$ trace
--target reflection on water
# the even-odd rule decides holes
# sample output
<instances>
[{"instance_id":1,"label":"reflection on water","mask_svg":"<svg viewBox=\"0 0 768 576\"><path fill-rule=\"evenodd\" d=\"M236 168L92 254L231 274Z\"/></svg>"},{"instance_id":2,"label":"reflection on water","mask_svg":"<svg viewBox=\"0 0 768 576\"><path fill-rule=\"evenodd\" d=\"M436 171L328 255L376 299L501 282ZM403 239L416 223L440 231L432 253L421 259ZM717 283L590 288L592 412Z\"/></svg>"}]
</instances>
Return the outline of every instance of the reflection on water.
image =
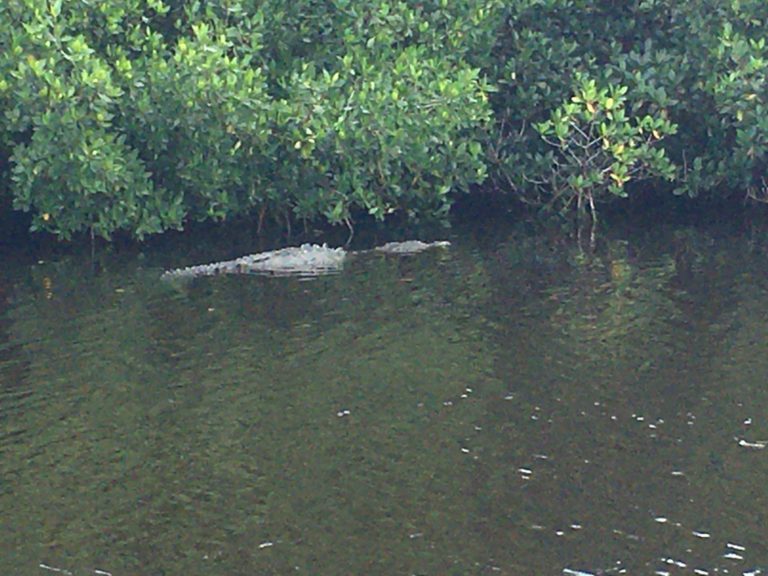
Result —
<instances>
[{"instance_id":1,"label":"reflection on water","mask_svg":"<svg viewBox=\"0 0 768 576\"><path fill-rule=\"evenodd\" d=\"M768 370L768 256L757 241L717 229L657 229L601 238L593 251L560 234L507 231L490 238L457 231L451 249L404 259L370 253L356 258L342 275L305 281L290 278L212 277L181 285L158 282L159 273L182 251L103 255L97 272L77 256L4 266L0 287L5 302L0 325L0 574L149 574L451 574L767 574Z\"/></svg>"}]
</instances>

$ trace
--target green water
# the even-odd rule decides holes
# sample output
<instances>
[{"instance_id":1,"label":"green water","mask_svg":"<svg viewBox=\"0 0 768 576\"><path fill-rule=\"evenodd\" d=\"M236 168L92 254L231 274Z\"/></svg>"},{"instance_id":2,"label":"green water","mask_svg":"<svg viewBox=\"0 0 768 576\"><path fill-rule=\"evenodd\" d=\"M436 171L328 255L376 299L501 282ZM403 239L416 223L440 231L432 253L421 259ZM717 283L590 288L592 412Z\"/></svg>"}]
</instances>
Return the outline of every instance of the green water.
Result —
<instances>
[{"instance_id":1,"label":"green water","mask_svg":"<svg viewBox=\"0 0 768 576\"><path fill-rule=\"evenodd\" d=\"M523 227L465 228L445 233L453 246L407 259L369 253L352 259L342 274L310 280L240 276L204 278L182 286L159 281L162 269L239 256L260 248L197 237L152 247L46 254L4 253L0 284L0 575L235 575L738 574L768 572L768 435L768 242L764 231L733 225L657 227L601 234L595 242L549 231L526 232Z\"/></svg>"}]
</instances>

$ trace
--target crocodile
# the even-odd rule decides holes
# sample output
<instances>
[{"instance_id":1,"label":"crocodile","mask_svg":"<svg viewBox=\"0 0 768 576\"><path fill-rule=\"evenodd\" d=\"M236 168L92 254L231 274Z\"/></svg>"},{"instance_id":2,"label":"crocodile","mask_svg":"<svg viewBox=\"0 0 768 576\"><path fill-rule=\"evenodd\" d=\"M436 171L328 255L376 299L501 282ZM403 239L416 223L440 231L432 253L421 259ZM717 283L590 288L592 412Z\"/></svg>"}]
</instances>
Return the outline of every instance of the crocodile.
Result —
<instances>
[{"instance_id":1,"label":"crocodile","mask_svg":"<svg viewBox=\"0 0 768 576\"><path fill-rule=\"evenodd\" d=\"M429 249L437 247L446 247L450 245L450 241L437 241L428 243L417 240L412 241L394 242L390 242L373 249L374 251L388 254L401 255L409 255L416 254Z\"/></svg>"},{"instance_id":2,"label":"crocodile","mask_svg":"<svg viewBox=\"0 0 768 576\"><path fill-rule=\"evenodd\" d=\"M331 248L326 245L303 244L297 247L290 247L245 256L232 260L169 270L163 273L162 279L184 279L225 274L250 274L276 276L288 276L311 277L336 273L342 270L345 262L350 255L371 252L403 256L416 254L433 248L450 246L449 241L426 242L416 241L391 242L370 250L348 251L341 247Z\"/></svg>"}]
</instances>

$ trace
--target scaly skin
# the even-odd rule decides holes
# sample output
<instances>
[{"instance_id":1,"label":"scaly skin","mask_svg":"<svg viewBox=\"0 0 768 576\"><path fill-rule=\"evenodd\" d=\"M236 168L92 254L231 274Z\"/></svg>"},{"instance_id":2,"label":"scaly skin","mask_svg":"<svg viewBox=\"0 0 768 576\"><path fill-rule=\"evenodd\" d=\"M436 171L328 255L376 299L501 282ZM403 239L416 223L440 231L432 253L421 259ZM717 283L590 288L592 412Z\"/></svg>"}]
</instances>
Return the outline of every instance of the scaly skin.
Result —
<instances>
[{"instance_id":1,"label":"scaly skin","mask_svg":"<svg viewBox=\"0 0 768 576\"><path fill-rule=\"evenodd\" d=\"M290 247L278 250L249 255L233 260L170 270L163 273L162 279L184 279L225 274L252 274L286 276L316 276L340 272L347 257L356 252L348 252L342 248L330 248L326 245L303 244L299 247ZM400 255L415 254L434 247L447 247L450 243L446 241L427 243L418 241L393 242L374 248L373 251L389 254Z\"/></svg>"}]
</instances>

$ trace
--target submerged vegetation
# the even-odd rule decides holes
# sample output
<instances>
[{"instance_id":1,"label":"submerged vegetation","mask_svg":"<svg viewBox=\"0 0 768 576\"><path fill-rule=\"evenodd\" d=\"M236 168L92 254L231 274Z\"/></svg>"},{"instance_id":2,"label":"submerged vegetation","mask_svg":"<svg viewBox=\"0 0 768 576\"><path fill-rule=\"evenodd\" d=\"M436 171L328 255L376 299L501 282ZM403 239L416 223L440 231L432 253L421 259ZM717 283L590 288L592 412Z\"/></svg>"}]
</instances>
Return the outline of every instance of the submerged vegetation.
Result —
<instances>
[{"instance_id":1,"label":"submerged vegetation","mask_svg":"<svg viewBox=\"0 0 768 576\"><path fill-rule=\"evenodd\" d=\"M762 0L428 0L422 1L190 0L7 0L0 5L0 184L6 196L2 205L32 213L32 230L46 230L66 239L83 230L105 237L122 230L138 237L184 227L187 222L249 215L260 225L267 218L283 221L323 218L338 224L365 213L379 220L395 212L412 217L445 215L457 196L483 187L555 211L598 211L598 204L634 193L641 178L680 196L747 194L760 201L768 194L765 171L768 154L768 117L765 113L768 50L763 35L768 19L768 5Z\"/></svg>"}]
</instances>

